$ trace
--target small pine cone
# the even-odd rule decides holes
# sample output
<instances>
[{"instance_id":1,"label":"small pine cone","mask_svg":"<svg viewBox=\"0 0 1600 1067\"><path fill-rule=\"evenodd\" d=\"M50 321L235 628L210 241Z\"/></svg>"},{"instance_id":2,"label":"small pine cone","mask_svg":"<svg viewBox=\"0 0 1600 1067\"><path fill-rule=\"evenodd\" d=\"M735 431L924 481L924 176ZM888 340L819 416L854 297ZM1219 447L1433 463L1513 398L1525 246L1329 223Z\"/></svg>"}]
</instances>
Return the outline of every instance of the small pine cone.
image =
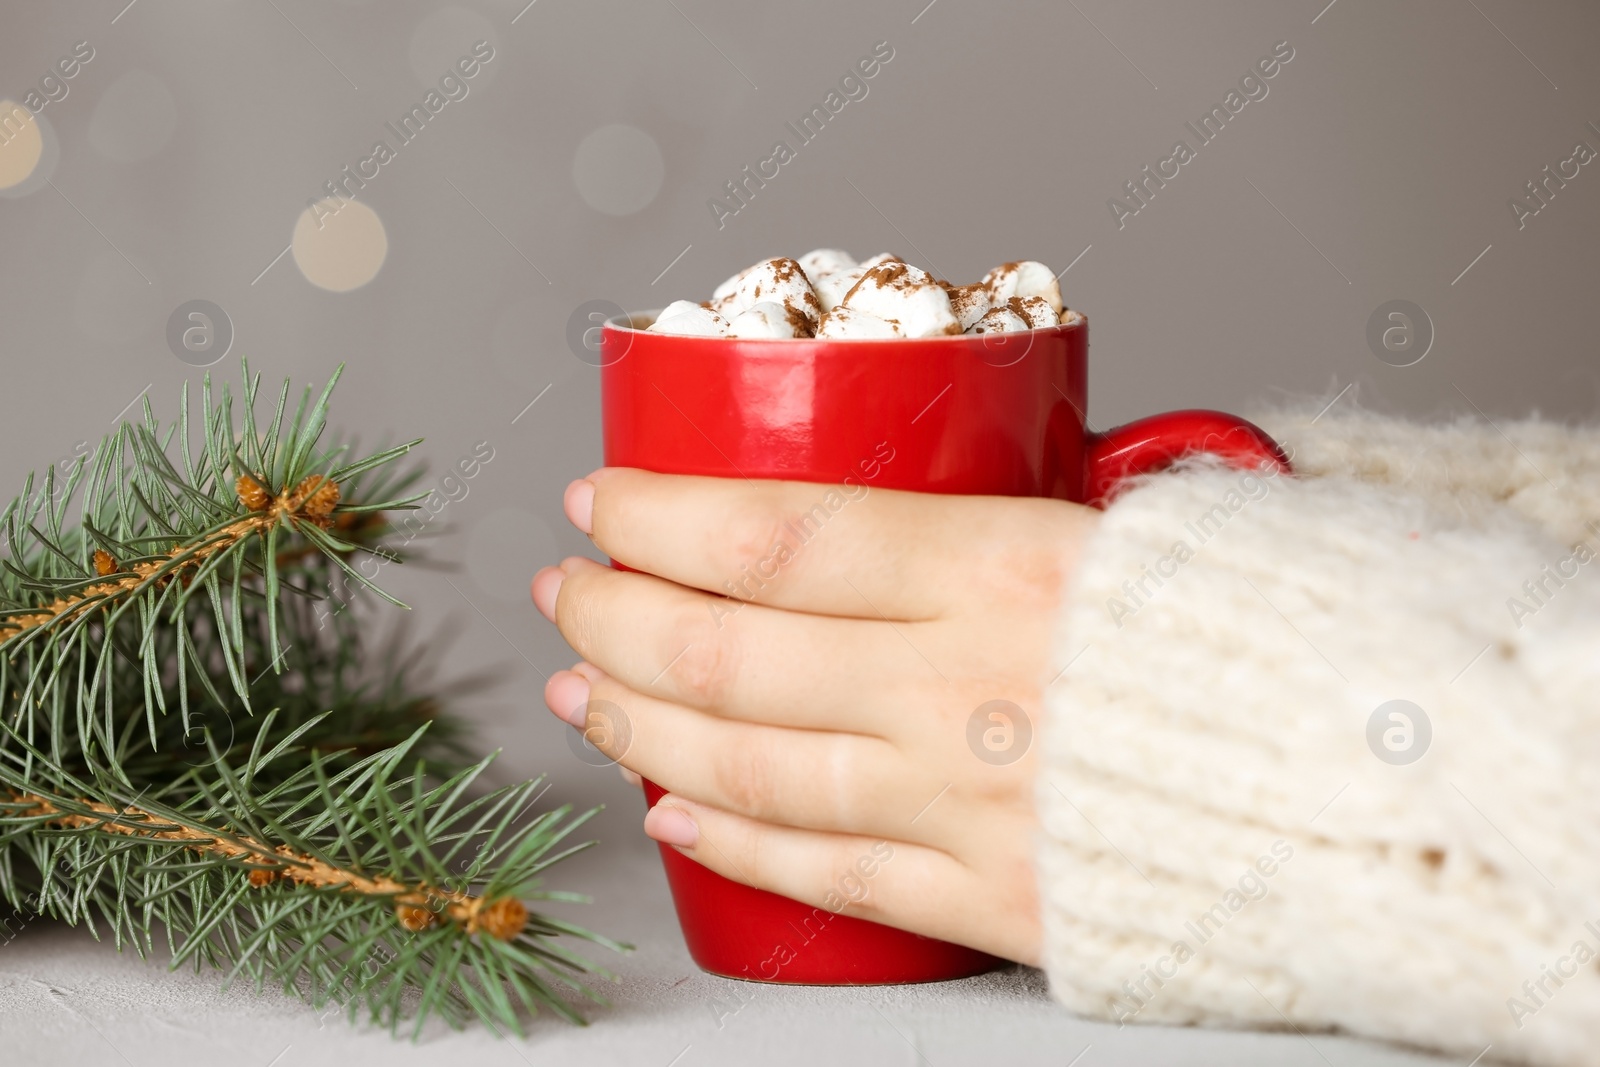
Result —
<instances>
[{"instance_id":1,"label":"small pine cone","mask_svg":"<svg viewBox=\"0 0 1600 1067\"><path fill-rule=\"evenodd\" d=\"M411 932L420 932L434 926L437 920L437 915L427 908L408 904L396 904L395 909L396 919L402 927Z\"/></svg>"},{"instance_id":2,"label":"small pine cone","mask_svg":"<svg viewBox=\"0 0 1600 1067\"><path fill-rule=\"evenodd\" d=\"M481 928L500 940L509 941L515 938L524 928L528 920L528 911L521 901L511 897L506 897L497 900L481 908L478 914L478 922Z\"/></svg>"},{"instance_id":3,"label":"small pine cone","mask_svg":"<svg viewBox=\"0 0 1600 1067\"><path fill-rule=\"evenodd\" d=\"M299 509L301 514L324 529L332 525L331 513L340 501L341 491L337 483L318 475L309 475L297 486L294 495L296 500L305 500Z\"/></svg>"},{"instance_id":4,"label":"small pine cone","mask_svg":"<svg viewBox=\"0 0 1600 1067\"><path fill-rule=\"evenodd\" d=\"M254 511L263 511L268 507L271 501L271 497L267 490L250 474L244 474L239 477L236 483L236 492L239 500L248 509Z\"/></svg>"},{"instance_id":5,"label":"small pine cone","mask_svg":"<svg viewBox=\"0 0 1600 1067\"><path fill-rule=\"evenodd\" d=\"M96 573L103 577L116 573L120 568L114 557L103 549L96 549L93 555L93 563Z\"/></svg>"},{"instance_id":6,"label":"small pine cone","mask_svg":"<svg viewBox=\"0 0 1600 1067\"><path fill-rule=\"evenodd\" d=\"M254 888L261 888L275 882L279 874L273 870L265 868L257 868L250 871L248 877L250 886Z\"/></svg>"}]
</instances>

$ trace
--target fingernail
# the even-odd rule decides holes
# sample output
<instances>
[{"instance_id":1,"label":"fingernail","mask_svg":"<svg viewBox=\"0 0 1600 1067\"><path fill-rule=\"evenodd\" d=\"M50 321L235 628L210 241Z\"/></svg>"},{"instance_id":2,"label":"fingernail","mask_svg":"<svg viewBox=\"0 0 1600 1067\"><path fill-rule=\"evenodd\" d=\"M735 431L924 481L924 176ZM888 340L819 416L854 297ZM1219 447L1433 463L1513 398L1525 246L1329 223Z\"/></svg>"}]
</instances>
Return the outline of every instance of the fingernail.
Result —
<instances>
[{"instance_id":1,"label":"fingernail","mask_svg":"<svg viewBox=\"0 0 1600 1067\"><path fill-rule=\"evenodd\" d=\"M574 526L587 535L592 533L592 516L595 491L594 483L586 479L577 479L570 483L564 493L564 509L567 516Z\"/></svg>"},{"instance_id":2,"label":"fingernail","mask_svg":"<svg viewBox=\"0 0 1600 1067\"><path fill-rule=\"evenodd\" d=\"M531 584L531 594L535 606L546 619L554 624L557 597L565 575L559 566L547 566L536 573Z\"/></svg>"},{"instance_id":3,"label":"fingernail","mask_svg":"<svg viewBox=\"0 0 1600 1067\"><path fill-rule=\"evenodd\" d=\"M551 677L545 688L545 701L550 710L569 725L582 728L586 722L590 688L588 680L571 671L559 671Z\"/></svg>"},{"instance_id":4,"label":"fingernail","mask_svg":"<svg viewBox=\"0 0 1600 1067\"><path fill-rule=\"evenodd\" d=\"M696 825L687 813L680 808L659 802L647 814L644 821L644 830L649 837L664 844L680 847L692 847L697 843L699 835Z\"/></svg>"}]
</instances>

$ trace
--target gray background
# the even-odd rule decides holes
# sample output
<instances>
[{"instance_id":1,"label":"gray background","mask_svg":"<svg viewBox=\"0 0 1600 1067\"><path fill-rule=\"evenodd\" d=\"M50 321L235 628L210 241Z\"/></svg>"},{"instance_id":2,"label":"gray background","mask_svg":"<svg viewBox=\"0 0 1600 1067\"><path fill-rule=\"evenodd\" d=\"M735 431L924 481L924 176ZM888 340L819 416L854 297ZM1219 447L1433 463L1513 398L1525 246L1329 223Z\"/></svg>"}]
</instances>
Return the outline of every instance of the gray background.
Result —
<instances>
[{"instance_id":1,"label":"gray background","mask_svg":"<svg viewBox=\"0 0 1600 1067\"><path fill-rule=\"evenodd\" d=\"M525 583L539 565L591 547L560 515L560 489L600 463L597 376L565 339L574 308L597 297L634 309L705 296L722 277L756 259L837 244L863 256L888 249L963 282L1004 260L1031 256L1062 269L1065 298L1093 321L1092 419L1097 426L1176 405L1248 409L1287 396L1350 400L1418 415L1593 417L1600 394L1589 313L1600 266L1600 169L1590 164L1520 231L1506 200L1583 141L1600 148L1600 5L1506 0L976 3L964 0L778 5L717 0L386 2L112 0L46 4L0 3L0 96L17 100L81 39L96 53L44 113L45 157L33 179L0 195L0 323L8 414L0 428L0 474L11 483L101 434L141 392L171 416L180 384L202 375L168 350L166 319L185 300L211 299L231 316L236 340L212 373L235 380L241 355L270 380L319 381L347 361L333 421L368 440L425 435L424 452L440 470L487 439L496 456L440 519L430 552L449 567L385 572L420 634L446 640L444 679L494 666L501 680L462 701L487 746L504 746L503 778L550 772L556 796L612 805L596 824L604 847L556 873L555 884L596 891L595 924L642 946L621 962L620 1004L585 1034L540 1030L547 1051L608 1049L637 1063L706 1062L780 1048L800 1061L878 1041L884 1062L963 1062L1006 1046L973 1036L1002 1026L1017 1062L1130 1062L1160 1050L1167 1061L1402 1062L1402 1054L1324 1038L1121 1034L1070 1020L1045 1001L1032 972L920 991L832 994L776 991L717 1031L705 1002L722 984L695 974L677 939L660 874L637 827L643 801L612 772L581 764L539 698L542 678L574 657L528 603ZM267 1011L299 1058L393 1057L388 1041L315 1029L291 1006L266 1008L87 946L72 932L36 931L0 950L0 1019L43 1050L154 1062L172 1033L119 1025L93 1034L74 1018L118 1019L163 989L176 1028L198 1011L195 1056L265 1062L277 1049L222 1033ZM297 217L325 181L356 160L479 38L496 50L482 74L358 194L387 230L388 259L369 285L340 294L313 287L284 252ZM705 202L778 139L880 40L895 57L798 157L720 230ZM1119 230L1105 202L1178 139L1282 39L1296 54L1213 143ZM1380 362L1365 340L1369 315L1391 298L1423 306L1437 333L1426 359L1402 369ZM587 137L612 123L635 128L617 150L579 151ZM472 1045L488 1060L517 1062L504 1047Z\"/></svg>"}]
</instances>

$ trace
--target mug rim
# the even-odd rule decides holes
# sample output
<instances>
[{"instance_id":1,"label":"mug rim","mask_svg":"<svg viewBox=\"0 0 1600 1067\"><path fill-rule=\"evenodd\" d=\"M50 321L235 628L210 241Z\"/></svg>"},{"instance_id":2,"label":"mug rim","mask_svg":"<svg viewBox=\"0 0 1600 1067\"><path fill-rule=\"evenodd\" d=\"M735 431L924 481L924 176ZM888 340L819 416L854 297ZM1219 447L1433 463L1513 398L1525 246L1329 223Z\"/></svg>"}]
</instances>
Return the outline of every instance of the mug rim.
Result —
<instances>
[{"instance_id":1,"label":"mug rim","mask_svg":"<svg viewBox=\"0 0 1600 1067\"><path fill-rule=\"evenodd\" d=\"M623 313L606 319L603 326L623 334L710 342L725 341L744 345L757 344L790 345L804 343L850 346L861 345L895 345L956 342L985 343L991 339L1018 337L1036 338L1041 336L1064 335L1087 327L1087 315L1080 311L1077 321L1044 328L993 334L952 334L918 338L906 337L880 338L748 338L706 337L652 332L635 324L643 319L653 323L662 309L657 309Z\"/></svg>"}]
</instances>

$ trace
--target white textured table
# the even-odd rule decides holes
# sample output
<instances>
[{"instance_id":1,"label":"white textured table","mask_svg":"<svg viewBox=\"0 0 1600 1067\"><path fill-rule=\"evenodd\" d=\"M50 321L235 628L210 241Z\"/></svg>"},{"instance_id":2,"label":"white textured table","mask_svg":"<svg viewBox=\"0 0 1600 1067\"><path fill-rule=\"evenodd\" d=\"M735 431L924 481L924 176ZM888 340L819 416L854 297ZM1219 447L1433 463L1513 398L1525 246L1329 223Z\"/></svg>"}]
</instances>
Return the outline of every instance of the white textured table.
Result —
<instances>
[{"instance_id":1,"label":"white textured table","mask_svg":"<svg viewBox=\"0 0 1600 1067\"><path fill-rule=\"evenodd\" d=\"M1450 1062L1369 1043L1327 1035L1259 1034L1090 1023L1070 1015L1049 999L1041 973L1020 967L965 981L906 987L838 989L754 985L711 977L697 970L686 954L654 848L639 838L616 838L579 858L560 881L592 892L595 904L570 910L573 917L638 946L632 955L602 959L621 979L606 990L613 1004L587 1012L592 1025L579 1029L554 1019L535 1021L528 1041L502 1040L479 1026L460 1033L437 1028L416 1044L334 1018L326 1020L298 1001L273 993L258 997L244 988L222 990L217 972L176 971L96 943L82 931L36 921L0 947L0 1063L10 1067L226 1065L230 1067L472 1064L487 1067L578 1063L686 1067L709 1064L898 1064L943 1067L973 1063L1017 1065L1260 1065L1321 1067L1422 1065Z\"/></svg>"}]
</instances>

